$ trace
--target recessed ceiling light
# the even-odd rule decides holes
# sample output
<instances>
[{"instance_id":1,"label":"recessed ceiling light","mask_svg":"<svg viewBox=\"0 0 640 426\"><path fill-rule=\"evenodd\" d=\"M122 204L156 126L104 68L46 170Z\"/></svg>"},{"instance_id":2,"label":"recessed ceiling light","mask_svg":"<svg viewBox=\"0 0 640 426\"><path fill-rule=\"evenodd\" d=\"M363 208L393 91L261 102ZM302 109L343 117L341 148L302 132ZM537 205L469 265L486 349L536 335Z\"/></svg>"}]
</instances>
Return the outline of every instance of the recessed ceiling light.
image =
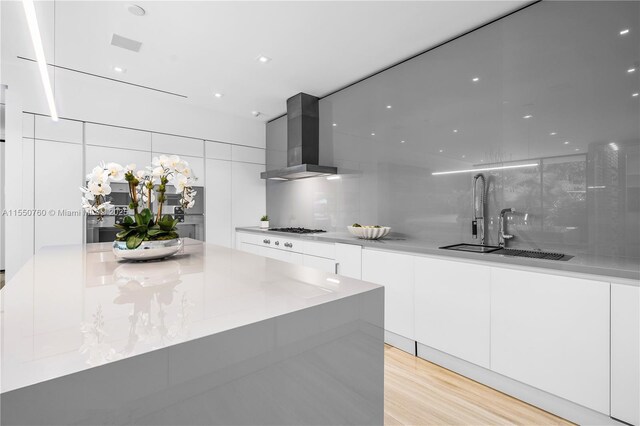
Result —
<instances>
[{"instance_id":1,"label":"recessed ceiling light","mask_svg":"<svg viewBox=\"0 0 640 426\"><path fill-rule=\"evenodd\" d=\"M563 144L566 145L570 144L570 141L564 141Z\"/></svg>"},{"instance_id":2,"label":"recessed ceiling light","mask_svg":"<svg viewBox=\"0 0 640 426\"><path fill-rule=\"evenodd\" d=\"M526 115L522 117L524 119L528 119L534 117L531 115Z\"/></svg>"},{"instance_id":3,"label":"recessed ceiling light","mask_svg":"<svg viewBox=\"0 0 640 426\"><path fill-rule=\"evenodd\" d=\"M458 129L454 129L453 132L454 133L458 133Z\"/></svg>"},{"instance_id":4,"label":"recessed ceiling light","mask_svg":"<svg viewBox=\"0 0 640 426\"><path fill-rule=\"evenodd\" d=\"M335 127L337 126L337 123L333 123L332 126Z\"/></svg>"},{"instance_id":5,"label":"recessed ceiling light","mask_svg":"<svg viewBox=\"0 0 640 426\"><path fill-rule=\"evenodd\" d=\"M632 73L636 71L636 68L631 68L627 70L628 73Z\"/></svg>"},{"instance_id":6,"label":"recessed ceiling light","mask_svg":"<svg viewBox=\"0 0 640 426\"><path fill-rule=\"evenodd\" d=\"M575 151L579 151L580 149L579 148L575 148Z\"/></svg>"},{"instance_id":7,"label":"recessed ceiling light","mask_svg":"<svg viewBox=\"0 0 640 426\"><path fill-rule=\"evenodd\" d=\"M638 97L639 95L639 93L635 92L637 93L633 93L632 96L633 97Z\"/></svg>"},{"instance_id":8,"label":"recessed ceiling light","mask_svg":"<svg viewBox=\"0 0 640 426\"><path fill-rule=\"evenodd\" d=\"M391 109L393 107L391 105L387 105L386 107L387 109Z\"/></svg>"},{"instance_id":9,"label":"recessed ceiling light","mask_svg":"<svg viewBox=\"0 0 640 426\"><path fill-rule=\"evenodd\" d=\"M404 144L405 142L405 140L401 140L400 143Z\"/></svg>"},{"instance_id":10,"label":"recessed ceiling light","mask_svg":"<svg viewBox=\"0 0 640 426\"><path fill-rule=\"evenodd\" d=\"M442 153L445 151L442 149L440 149L439 152Z\"/></svg>"},{"instance_id":11,"label":"recessed ceiling light","mask_svg":"<svg viewBox=\"0 0 640 426\"><path fill-rule=\"evenodd\" d=\"M622 30L618 33L621 35L625 35L629 33L629 29L627 28Z\"/></svg>"},{"instance_id":12,"label":"recessed ceiling light","mask_svg":"<svg viewBox=\"0 0 640 426\"><path fill-rule=\"evenodd\" d=\"M145 9L138 5L132 4L127 6L127 10L132 14L136 16L144 16L146 13Z\"/></svg>"},{"instance_id":13,"label":"recessed ceiling light","mask_svg":"<svg viewBox=\"0 0 640 426\"><path fill-rule=\"evenodd\" d=\"M225 95L221 93L214 93L214 97L219 98L221 98Z\"/></svg>"},{"instance_id":14,"label":"recessed ceiling light","mask_svg":"<svg viewBox=\"0 0 640 426\"><path fill-rule=\"evenodd\" d=\"M472 78L473 83L474 82L478 82L479 81L479 77L476 77Z\"/></svg>"},{"instance_id":15,"label":"recessed ceiling light","mask_svg":"<svg viewBox=\"0 0 640 426\"><path fill-rule=\"evenodd\" d=\"M373 132L372 131L371 136L375 136L375 133Z\"/></svg>"},{"instance_id":16,"label":"recessed ceiling light","mask_svg":"<svg viewBox=\"0 0 640 426\"><path fill-rule=\"evenodd\" d=\"M466 155L462 155L462 158L466 158Z\"/></svg>"},{"instance_id":17,"label":"recessed ceiling light","mask_svg":"<svg viewBox=\"0 0 640 426\"><path fill-rule=\"evenodd\" d=\"M552 132L548 135L553 136L557 135L557 132Z\"/></svg>"},{"instance_id":18,"label":"recessed ceiling light","mask_svg":"<svg viewBox=\"0 0 640 426\"><path fill-rule=\"evenodd\" d=\"M125 73L126 71L126 69L122 67L118 66L114 66L113 69L115 72L120 73Z\"/></svg>"},{"instance_id":19,"label":"recessed ceiling light","mask_svg":"<svg viewBox=\"0 0 640 426\"><path fill-rule=\"evenodd\" d=\"M272 59L268 57L263 55L259 55L256 59L258 62L262 63L266 63L272 60Z\"/></svg>"}]
</instances>

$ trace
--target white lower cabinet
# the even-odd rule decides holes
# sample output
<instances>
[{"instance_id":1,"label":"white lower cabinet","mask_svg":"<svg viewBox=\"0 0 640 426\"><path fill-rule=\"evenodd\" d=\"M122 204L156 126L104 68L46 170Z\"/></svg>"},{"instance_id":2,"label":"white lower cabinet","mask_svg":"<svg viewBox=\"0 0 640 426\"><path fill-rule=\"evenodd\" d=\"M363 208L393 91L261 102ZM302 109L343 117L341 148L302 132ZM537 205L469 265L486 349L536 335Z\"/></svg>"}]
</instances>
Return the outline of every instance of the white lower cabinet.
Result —
<instances>
[{"instance_id":1,"label":"white lower cabinet","mask_svg":"<svg viewBox=\"0 0 640 426\"><path fill-rule=\"evenodd\" d=\"M367 249L363 249L362 254L362 280L385 286L385 330L408 339L414 339L414 257L410 255Z\"/></svg>"},{"instance_id":2,"label":"white lower cabinet","mask_svg":"<svg viewBox=\"0 0 640 426\"><path fill-rule=\"evenodd\" d=\"M415 263L415 340L421 343L483 367L490 368L491 309L491 272L488 266L416 256Z\"/></svg>"},{"instance_id":3,"label":"white lower cabinet","mask_svg":"<svg viewBox=\"0 0 640 426\"><path fill-rule=\"evenodd\" d=\"M640 425L640 288L628 285L612 284L611 289L611 416L615 418L634 425Z\"/></svg>"},{"instance_id":4,"label":"white lower cabinet","mask_svg":"<svg viewBox=\"0 0 640 426\"><path fill-rule=\"evenodd\" d=\"M498 268L492 268L491 311L491 369L506 376L603 413L609 413L609 325L610 283L567 277Z\"/></svg>"},{"instance_id":5,"label":"white lower cabinet","mask_svg":"<svg viewBox=\"0 0 640 426\"><path fill-rule=\"evenodd\" d=\"M340 275L356 279L362 279L362 247L358 245L335 243L335 260L337 264L337 273Z\"/></svg>"},{"instance_id":6,"label":"white lower cabinet","mask_svg":"<svg viewBox=\"0 0 640 426\"><path fill-rule=\"evenodd\" d=\"M80 167L63 166L63 164L82 165L82 144L35 140L34 169L35 209L46 211L47 215L35 215L35 252L44 246L82 243L83 216L80 214L82 193L78 190L82 183L82 172Z\"/></svg>"},{"instance_id":7,"label":"white lower cabinet","mask_svg":"<svg viewBox=\"0 0 640 426\"><path fill-rule=\"evenodd\" d=\"M324 271L330 273L336 273L336 263L334 259L330 259L326 258L309 255L304 254L302 258L302 265L307 266Z\"/></svg>"}]
</instances>

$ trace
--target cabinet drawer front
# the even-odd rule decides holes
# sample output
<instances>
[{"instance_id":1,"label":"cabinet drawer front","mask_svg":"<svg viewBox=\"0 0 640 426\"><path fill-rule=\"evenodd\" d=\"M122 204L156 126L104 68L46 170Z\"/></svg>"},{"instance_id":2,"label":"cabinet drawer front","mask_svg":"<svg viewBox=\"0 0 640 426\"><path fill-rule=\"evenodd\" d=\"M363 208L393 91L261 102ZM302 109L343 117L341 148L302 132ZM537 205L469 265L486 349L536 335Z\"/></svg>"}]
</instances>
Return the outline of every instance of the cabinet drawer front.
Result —
<instances>
[{"instance_id":1,"label":"cabinet drawer front","mask_svg":"<svg viewBox=\"0 0 640 426\"><path fill-rule=\"evenodd\" d=\"M298 245L302 248L299 250L295 250L303 253L309 255L331 259L335 259L335 244L331 243L322 243L306 241L299 240Z\"/></svg>"},{"instance_id":2,"label":"cabinet drawer front","mask_svg":"<svg viewBox=\"0 0 640 426\"><path fill-rule=\"evenodd\" d=\"M312 256L308 255L303 255L303 265L317 269L326 272L331 273L335 273L336 264L334 260L321 257Z\"/></svg>"},{"instance_id":3,"label":"cabinet drawer front","mask_svg":"<svg viewBox=\"0 0 640 426\"><path fill-rule=\"evenodd\" d=\"M492 268L491 311L491 370L603 413L609 414L609 325L610 287L609 283L531 272Z\"/></svg>"}]
</instances>

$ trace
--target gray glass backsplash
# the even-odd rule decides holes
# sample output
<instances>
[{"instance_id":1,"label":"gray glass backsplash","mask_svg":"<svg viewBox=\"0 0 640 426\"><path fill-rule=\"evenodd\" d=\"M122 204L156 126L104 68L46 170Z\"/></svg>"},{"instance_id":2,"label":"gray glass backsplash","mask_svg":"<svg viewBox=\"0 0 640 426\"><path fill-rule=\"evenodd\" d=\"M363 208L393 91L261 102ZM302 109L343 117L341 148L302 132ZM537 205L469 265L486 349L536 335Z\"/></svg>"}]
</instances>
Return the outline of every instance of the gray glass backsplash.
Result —
<instances>
[{"instance_id":1,"label":"gray glass backsplash","mask_svg":"<svg viewBox=\"0 0 640 426\"><path fill-rule=\"evenodd\" d=\"M273 225L306 227L339 230L352 223L387 225L408 237L443 244L477 241L471 239L472 176L483 167L488 189L487 239L490 244L497 243L497 219L501 208L512 207L516 211L508 217L508 231L515 235L509 246L635 258L640 258L640 84L640 2L549 2L545 0L320 100L320 164L338 166L340 179L316 178L290 182L267 181L267 210ZM286 117L267 125L267 169L286 166ZM452 174L432 173L471 170Z\"/></svg>"}]
</instances>

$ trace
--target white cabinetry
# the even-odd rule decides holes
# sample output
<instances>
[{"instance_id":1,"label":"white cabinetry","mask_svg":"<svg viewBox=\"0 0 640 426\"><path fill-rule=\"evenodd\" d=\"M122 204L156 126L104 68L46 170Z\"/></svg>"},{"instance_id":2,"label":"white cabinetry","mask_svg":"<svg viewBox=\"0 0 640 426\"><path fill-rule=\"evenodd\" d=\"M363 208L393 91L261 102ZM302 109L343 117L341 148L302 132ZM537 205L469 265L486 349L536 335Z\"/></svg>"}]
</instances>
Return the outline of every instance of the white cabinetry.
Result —
<instances>
[{"instance_id":1,"label":"white cabinetry","mask_svg":"<svg viewBox=\"0 0 640 426\"><path fill-rule=\"evenodd\" d=\"M57 121L53 121L50 117L42 116L35 116L35 138L54 141L82 144L83 138L83 123L79 121L61 119Z\"/></svg>"},{"instance_id":2,"label":"white cabinetry","mask_svg":"<svg viewBox=\"0 0 640 426\"><path fill-rule=\"evenodd\" d=\"M85 170L87 174L91 172L91 170L102 162L108 163L113 162L117 163L123 166L130 164L135 164L137 169L142 169L151 164L151 153L142 151L130 150L117 148L87 145L85 153Z\"/></svg>"},{"instance_id":3,"label":"white cabinetry","mask_svg":"<svg viewBox=\"0 0 640 426\"><path fill-rule=\"evenodd\" d=\"M165 152L181 156L202 157L204 156L204 144L203 140L183 137L156 133L152 133L152 151L157 152Z\"/></svg>"},{"instance_id":4,"label":"white cabinetry","mask_svg":"<svg viewBox=\"0 0 640 426\"><path fill-rule=\"evenodd\" d=\"M82 175L80 167L61 167L60 159L64 159L64 164L82 165L82 146L78 144L40 140L35 140L35 186L35 209L45 210L47 215L35 215L35 251L45 246L78 243L82 242L83 217L79 214L81 194L78 189L82 183Z\"/></svg>"},{"instance_id":5,"label":"white cabinetry","mask_svg":"<svg viewBox=\"0 0 640 426\"><path fill-rule=\"evenodd\" d=\"M491 315L491 370L603 413L609 413L609 283L531 272L492 268Z\"/></svg>"},{"instance_id":6,"label":"white cabinetry","mask_svg":"<svg viewBox=\"0 0 640 426\"><path fill-rule=\"evenodd\" d=\"M640 425L640 288L628 285L612 284L611 289L611 416L615 418L634 425Z\"/></svg>"},{"instance_id":7,"label":"white cabinetry","mask_svg":"<svg viewBox=\"0 0 640 426\"><path fill-rule=\"evenodd\" d=\"M151 152L151 132L142 131L119 127L89 123L85 123L85 140L86 144L91 145L106 146L110 147Z\"/></svg>"},{"instance_id":8,"label":"white cabinetry","mask_svg":"<svg viewBox=\"0 0 640 426\"><path fill-rule=\"evenodd\" d=\"M266 204L266 200L265 181L260 178L260 173L265 170L265 166L256 164L242 163L232 162L232 169L231 191L232 199L232 229L243 226L253 226L258 224L260 217L265 214Z\"/></svg>"},{"instance_id":9,"label":"white cabinetry","mask_svg":"<svg viewBox=\"0 0 640 426\"><path fill-rule=\"evenodd\" d=\"M227 247L232 247L231 191L231 162L222 160L206 159L206 191L205 195L206 201L205 217L206 221L206 242Z\"/></svg>"},{"instance_id":10,"label":"white cabinetry","mask_svg":"<svg viewBox=\"0 0 640 426\"><path fill-rule=\"evenodd\" d=\"M232 160L239 162L246 162L260 164L265 164L266 160L265 151L266 150L257 148L236 145L232 145Z\"/></svg>"},{"instance_id":11,"label":"white cabinetry","mask_svg":"<svg viewBox=\"0 0 640 426\"><path fill-rule=\"evenodd\" d=\"M335 243L335 258L337 265L338 274L341 275L357 279L362 279L362 247L358 245Z\"/></svg>"},{"instance_id":12,"label":"white cabinetry","mask_svg":"<svg viewBox=\"0 0 640 426\"><path fill-rule=\"evenodd\" d=\"M302 265L310 267L330 273L336 273L336 263L334 259L325 258L311 255L304 254L302 258Z\"/></svg>"},{"instance_id":13,"label":"white cabinetry","mask_svg":"<svg viewBox=\"0 0 640 426\"><path fill-rule=\"evenodd\" d=\"M231 145L223 143L210 141L205 141L205 157L210 159L231 160Z\"/></svg>"},{"instance_id":14,"label":"white cabinetry","mask_svg":"<svg viewBox=\"0 0 640 426\"><path fill-rule=\"evenodd\" d=\"M368 249L363 249L362 254L362 280L385 286L385 330L408 339L414 340L414 257L409 255Z\"/></svg>"},{"instance_id":15,"label":"white cabinetry","mask_svg":"<svg viewBox=\"0 0 640 426\"><path fill-rule=\"evenodd\" d=\"M423 257L415 257L415 340L426 345L486 368L490 368L490 351L491 315L490 310L491 294L490 267L481 265Z\"/></svg>"}]
</instances>

